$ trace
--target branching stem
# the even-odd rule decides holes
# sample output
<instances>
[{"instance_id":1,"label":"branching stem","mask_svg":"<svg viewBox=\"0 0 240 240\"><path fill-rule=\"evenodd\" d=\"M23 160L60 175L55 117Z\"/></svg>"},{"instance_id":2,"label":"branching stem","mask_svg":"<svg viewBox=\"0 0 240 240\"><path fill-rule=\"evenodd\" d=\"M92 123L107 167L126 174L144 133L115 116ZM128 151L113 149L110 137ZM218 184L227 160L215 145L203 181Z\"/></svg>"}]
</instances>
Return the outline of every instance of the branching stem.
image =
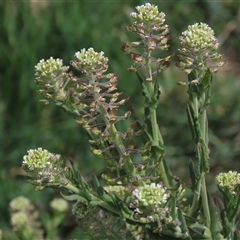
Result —
<instances>
[{"instance_id":1,"label":"branching stem","mask_svg":"<svg viewBox=\"0 0 240 240\"><path fill-rule=\"evenodd\" d=\"M97 105L98 111L99 111L106 126L106 130L108 130L115 147L119 153L120 158L122 158L123 163L123 167L126 173L130 175L133 179L136 179L140 184L142 181L141 177L139 174L133 163L131 158L126 150L123 142L121 138L118 133L114 123L109 122L110 117L108 112L101 101L100 100L101 97L95 83L95 77L96 76L92 75L90 77L89 75L89 80L93 87L93 96Z\"/></svg>"}]
</instances>

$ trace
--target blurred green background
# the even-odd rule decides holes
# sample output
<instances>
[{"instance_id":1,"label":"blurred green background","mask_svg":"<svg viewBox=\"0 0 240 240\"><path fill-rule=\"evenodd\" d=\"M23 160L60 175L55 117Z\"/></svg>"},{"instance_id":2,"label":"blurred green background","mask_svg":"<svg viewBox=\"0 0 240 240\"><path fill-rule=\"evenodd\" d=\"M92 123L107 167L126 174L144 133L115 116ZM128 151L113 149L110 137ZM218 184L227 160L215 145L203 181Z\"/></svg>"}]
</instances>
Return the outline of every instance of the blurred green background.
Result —
<instances>
[{"instance_id":1,"label":"blurred green background","mask_svg":"<svg viewBox=\"0 0 240 240\"><path fill-rule=\"evenodd\" d=\"M123 54L120 49L122 43L133 41L136 37L125 32L124 27L131 22L129 15L133 10L135 6L145 3L145 1L122 1L118 0L108 1L11 1L0 1L0 155L0 228L7 234L11 234L8 207L9 202L15 197L22 195L29 198L40 209L47 209L48 204L55 196L59 196L59 192L48 189L38 192L34 191L33 187L25 182L25 178L21 168L22 157L26 154L27 150L41 147L70 158L77 164L83 173L87 177L93 173L98 174L104 171L104 163L94 158L88 150L88 145L85 134L70 117L55 106L42 106L39 102L40 97L34 82L34 66L42 59L48 59L50 56L63 59L66 66L73 57L75 52L83 48L93 47L97 51L104 51L109 60L110 71L119 75L119 89L124 92L124 96L131 96L129 103L135 107L134 118L142 113L143 100L136 76L126 70L131 64L129 57ZM214 180L216 174L221 171L236 170L240 171L240 33L240 1L203 1L199 0L185 1L151 1L159 6L159 10L166 13L166 22L170 27L171 36L169 54L178 49L178 36L186 29L188 25L197 22L206 22L213 28L220 42L220 51L228 63L215 75L213 84L212 103L208 110L210 131L211 165L211 172L208 177L210 191L215 193ZM162 74L162 92L159 111L159 122L164 138L167 150L166 159L169 163L174 174L182 178L187 183L187 166L189 159L195 159L194 146L188 129L185 108L187 96L187 89L176 84L180 81L186 81L186 76L174 66L177 59L174 59L169 69ZM74 218L70 218L63 223L59 236L63 239L90 239L83 236L74 222ZM10 239L19 239L12 234Z\"/></svg>"}]
</instances>

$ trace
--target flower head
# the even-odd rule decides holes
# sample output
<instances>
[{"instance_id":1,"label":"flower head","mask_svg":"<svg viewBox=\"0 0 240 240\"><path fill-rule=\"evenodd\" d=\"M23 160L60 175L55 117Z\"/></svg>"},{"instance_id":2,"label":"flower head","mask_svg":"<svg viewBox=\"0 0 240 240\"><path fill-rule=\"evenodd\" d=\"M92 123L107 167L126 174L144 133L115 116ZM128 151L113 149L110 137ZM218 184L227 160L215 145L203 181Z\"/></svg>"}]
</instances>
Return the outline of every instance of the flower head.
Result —
<instances>
[{"instance_id":1,"label":"flower head","mask_svg":"<svg viewBox=\"0 0 240 240\"><path fill-rule=\"evenodd\" d=\"M169 193L168 193L166 188L160 183L156 184L154 183L150 183L152 184L148 185L137 187L132 191L132 197L128 198L127 201L129 205L130 208L133 209L136 214L140 213L145 215L146 214L148 219L151 221L155 221L155 217L157 216L164 219L169 210L166 206L167 199L169 198Z\"/></svg>"},{"instance_id":2,"label":"flower head","mask_svg":"<svg viewBox=\"0 0 240 240\"><path fill-rule=\"evenodd\" d=\"M61 100L65 99L67 93L64 89L68 83L69 81L69 77L67 73L66 73L69 68L70 67L64 66L63 67L63 63L61 59L55 59L51 58L47 60L41 60L35 67L36 82L39 88L39 92L45 96L47 98L55 100ZM47 103L49 102L45 100L46 104Z\"/></svg>"},{"instance_id":3,"label":"flower head","mask_svg":"<svg viewBox=\"0 0 240 240\"><path fill-rule=\"evenodd\" d=\"M89 48L88 50L84 49L82 49L79 53L79 51L75 53L75 61L72 62L72 65L76 68L83 72L85 74L93 73L96 74L101 74L107 70L108 68L108 58L106 57L104 57L104 52L95 52L93 48Z\"/></svg>"},{"instance_id":4,"label":"flower head","mask_svg":"<svg viewBox=\"0 0 240 240\"><path fill-rule=\"evenodd\" d=\"M28 210L31 205L29 199L23 196L19 196L19 197L13 199L10 203L10 210L13 211L25 211L27 208Z\"/></svg>"},{"instance_id":5,"label":"flower head","mask_svg":"<svg viewBox=\"0 0 240 240\"><path fill-rule=\"evenodd\" d=\"M165 15L163 12L159 12L158 9L158 7L152 4L148 3L144 4L146 5L137 6L136 8L137 12L133 12L129 15L133 18L138 21L145 23L157 23L161 25L162 24L165 22Z\"/></svg>"},{"instance_id":6,"label":"flower head","mask_svg":"<svg viewBox=\"0 0 240 240\"><path fill-rule=\"evenodd\" d=\"M150 60L151 63L157 71L153 71L153 75L158 71L162 71L166 69L169 65L173 54L165 58L158 58L152 57L151 52L159 49L164 51L169 48L168 41L170 37L169 34L169 27L165 23L165 14L159 11L157 6L149 3L147 3L136 7L137 12L133 12L129 15L134 19L134 22L126 27L127 31L135 33L141 41L135 41L131 43L124 43L121 48L123 52L130 55L134 63L128 70L134 72L135 72L142 68L143 69L147 68L147 62ZM151 56L150 58L146 57L147 55Z\"/></svg>"},{"instance_id":7,"label":"flower head","mask_svg":"<svg viewBox=\"0 0 240 240\"><path fill-rule=\"evenodd\" d=\"M143 44L150 50L159 49L163 50L167 50L169 46L166 44L169 39L168 35L169 31L168 25L165 25L165 15L163 12L159 12L158 7L149 3L144 4L146 5L137 6L136 8L137 12L133 12L129 15L135 20L136 20L133 24L126 27L127 31L135 32L142 40L139 42L133 42L130 46L126 45L121 48L125 53L131 52L131 48L137 48Z\"/></svg>"},{"instance_id":8,"label":"flower head","mask_svg":"<svg viewBox=\"0 0 240 240\"><path fill-rule=\"evenodd\" d=\"M67 182L67 181L64 174L64 162L61 157L60 155L51 153L46 150L41 149L43 148L39 148L37 149L28 151L28 155L23 156L23 161L22 166L24 170L28 173L28 175L34 178L33 184L37 185L37 190L41 190L44 186L55 185L63 184Z\"/></svg>"},{"instance_id":9,"label":"flower head","mask_svg":"<svg viewBox=\"0 0 240 240\"><path fill-rule=\"evenodd\" d=\"M203 23L196 23L188 27L188 29L182 33L182 34L179 38L181 47L179 50L179 56L178 54L179 60L178 65L182 70L188 74L192 71L197 69L201 70L205 70L208 68L213 72L217 72L218 68L224 65L224 61L221 61L223 55L216 53L219 46L218 39L214 36L214 32L207 24ZM208 66L207 64L215 62L216 64L212 66Z\"/></svg>"},{"instance_id":10,"label":"flower head","mask_svg":"<svg viewBox=\"0 0 240 240\"><path fill-rule=\"evenodd\" d=\"M15 212L17 213L13 213L11 217L11 223L14 229L20 229L26 226L28 222L28 216L26 212Z\"/></svg>"},{"instance_id":11,"label":"flower head","mask_svg":"<svg viewBox=\"0 0 240 240\"><path fill-rule=\"evenodd\" d=\"M36 71L35 75L41 77L46 77L53 78L59 75L64 72L65 72L70 68L66 66L63 66L63 62L62 60L57 58L58 59L53 59L53 57L49 57L51 58L47 60L42 59L35 67L35 71Z\"/></svg>"},{"instance_id":12,"label":"flower head","mask_svg":"<svg viewBox=\"0 0 240 240\"><path fill-rule=\"evenodd\" d=\"M132 194L136 197L139 202L145 206L152 205L163 205L167 200L169 196L165 187L164 188L162 184L158 184L152 183L149 185L147 185L136 188L133 190Z\"/></svg>"},{"instance_id":13,"label":"flower head","mask_svg":"<svg viewBox=\"0 0 240 240\"><path fill-rule=\"evenodd\" d=\"M68 202L64 199L60 198L56 198L54 199L50 202L50 206L55 210L59 212L66 212L68 209Z\"/></svg>"},{"instance_id":14,"label":"flower head","mask_svg":"<svg viewBox=\"0 0 240 240\"><path fill-rule=\"evenodd\" d=\"M77 220L83 219L89 215L90 215L90 214L92 207L89 207L91 206L85 204L80 201L78 201L73 205L72 210L72 214L76 216L79 219Z\"/></svg>"},{"instance_id":15,"label":"flower head","mask_svg":"<svg viewBox=\"0 0 240 240\"><path fill-rule=\"evenodd\" d=\"M38 220L39 215L34 206L26 197L20 196L15 198L11 201L9 205L10 209L11 224L15 232L24 239L34 239L32 238L42 239L43 237L43 232L40 225L39 218Z\"/></svg>"},{"instance_id":16,"label":"flower head","mask_svg":"<svg viewBox=\"0 0 240 240\"><path fill-rule=\"evenodd\" d=\"M218 182L218 187L222 194L224 202L224 205L228 212L228 209L236 209L236 211L238 207L240 202L240 198L239 194L240 190L240 173L239 173L235 171L230 171L227 173L221 173L217 175L216 179Z\"/></svg>"},{"instance_id":17,"label":"flower head","mask_svg":"<svg viewBox=\"0 0 240 240\"><path fill-rule=\"evenodd\" d=\"M218 185L221 189L229 191L233 196L236 195L240 189L240 173L239 173L235 171L230 171L227 173L221 173L217 175L216 180L218 181L219 185ZM239 190L237 190L238 188Z\"/></svg>"}]
</instances>

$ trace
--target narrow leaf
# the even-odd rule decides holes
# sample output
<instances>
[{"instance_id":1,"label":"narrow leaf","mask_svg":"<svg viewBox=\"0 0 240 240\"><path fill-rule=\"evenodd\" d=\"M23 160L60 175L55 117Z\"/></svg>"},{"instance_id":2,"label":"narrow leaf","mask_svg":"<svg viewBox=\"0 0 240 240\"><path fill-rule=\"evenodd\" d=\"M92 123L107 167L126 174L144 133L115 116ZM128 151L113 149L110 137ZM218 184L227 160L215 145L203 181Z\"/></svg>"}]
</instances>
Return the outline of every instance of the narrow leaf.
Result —
<instances>
[{"instance_id":1,"label":"narrow leaf","mask_svg":"<svg viewBox=\"0 0 240 240\"><path fill-rule=\"evenodd\" d=\"M189 172L191 183L191 188L193 192L194 192L194 191L196 187L196 183L197 179L196 172L194 166L194 164L192 160L190 160L189 163Z\"/></svg>"},{"instance_id":2,"label":"narrow leaf","mask_svg":"<svg viewBox=\"0 0 240 240\"><path fill-rule=\"evenodd\" d=\"M220 215L216 206L211 195L208 192L208 198L209 208L211 220L211 225L210 229L213 237L214 239L218 239L218 237L220 233L221 232L223 227L222 227Z\"/></svg>"},{"instance_id":3,"label":"narrow leaf","mask_svg":"<svg viewBox=\"0 0 240 240\"><path fill-rule=\"evenodd\" d=\"M69 201L79 201L87 205L88 203L87 199L86 199L83 197L75 194L69 195L70 196L64 195L61 191L60 195L61 194L63 198Z\"/></svg>"}]
</instances>

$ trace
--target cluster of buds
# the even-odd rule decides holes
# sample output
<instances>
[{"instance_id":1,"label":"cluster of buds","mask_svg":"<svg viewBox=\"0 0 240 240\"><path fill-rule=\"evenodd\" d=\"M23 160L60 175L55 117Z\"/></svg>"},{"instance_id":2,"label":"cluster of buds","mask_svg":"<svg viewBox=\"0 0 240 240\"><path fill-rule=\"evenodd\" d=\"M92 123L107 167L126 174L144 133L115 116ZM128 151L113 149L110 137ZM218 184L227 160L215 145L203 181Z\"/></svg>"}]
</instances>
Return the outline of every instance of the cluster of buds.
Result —
<instances>
[{"instance_id":1,"label":"cluster of buds","mask_svg":"<svg viewBox=\"0 0 240 240\"><path fill-rule=\"evenodd\" d=\"M184 72L188 74L195 70L200 70L204 71L208 69L212 72L218 71L219 67L223 66L226 62L222 60L222 55L216 52L219 46L218 39L214 36L214 32L207 24L203 23L196 23L188 27L188 29L181 33L183 34L179 37L180 41L180 47L178 56L179 60L176 65L184 71Z\"/></svg>"},{"instance_id":2,"label":"cluster of buds","mask_svg":"<svg viewBox=\"0 0 240 240\"><path fill-rule=\"evenodd\" d=\"M130 15L135 21L130 25L126 27L126 30L130 32L134 32L141 40L137 42L128 43L124 43L122 47L122 51L130 55L136 65L136 67L129 68L130 71L136 71L141 68L145 68L149 60L153 63L157 65L157 70L164 70L169 66L172 55L165 58L164 59L152 57L152 55L149 59L149 53L157 49L166 50L168 49L169 45L167 44L169 39L169 29L168 25L165 25L165 14L158 11L158 7L149 3L145 3L147 4L136 7L137 12L132 12ZM133 49L143 49L144 53L133 52Z\"/></svg>"},{"instance_id":3,"label":"cluster of buds","mask_svg":"<svg viewBox=\"0 0 240 240\"><path fill-rule=\"evenodd\" d=\"M50 202L50 206L53 207L51 208L58 212L67 212L67 211L69 207L68 203L65 199L59 198L55 198Z\"/></svg>"},{"instance_id":4,"label":"cluster of buds","mask_svg":"<svg viewBox=\"0 0 240 240\"><path fill-rule=\"evenodd\" d=\"M63 101L65 100L67 95L67 91L65 89L69 82L69 77L67 73L69 67L65 66L64 67L61 59L56 59L56 60L51 57L51 58L47 60L43 60L43 59L35 66L35 70L36 82L39 88L39 92L46 98L40 101L44 104L48 104L49 102L47 99L49 99L53 101Z\"/></svg>"},{"instance_id":5,"label":"cluster of buds","mask_svg":"<svg viewBox=\"0 0 240 240\"><path fill-rule=\"evenodd\" d=\"M140 217L144 216L149 222L156 222L154 221L165 219L169 212L170 211L166 206L167 201L170 196L168 190L160 183L157 184L153 183L149 184L151 185L147 185L136 187L132 192L132 196L127 198L126 200L129 206L129 208L134 210L135 216L136 217Z\"/></svg>"},{"instance_id":6,"label":"cluster of buds","mask_svg":"<svg viewBox=\"0 0 240 240\"><path fill-rule=\"evenodd\" d=\"M100 75L108 70L108 58L106 57L104 57L104 52L95 52L93 48L89 48L88 50L84 49L75 53L75 61L72 61L72 65L83 73L87 75L92 75L92 74L101 76Z\"/></svg>"},{"instance_id":7,"label":"cluster of buds","mask_svg":"<svg viewBox=\"0 0 240 240\"><path fill-rule=\"evenodd\" d=\"M219 173L216 178L216 179L218 182L218 186L221 192L223 192L225 197L227 197L227 201L229 205L230 203L235 206L236 206L238 201L240 201L239 195L240 187L240 173L239 173L235 171L230 171L227 173Z\"/></svg>"},{"instance_id":8,"label":"cluster of buds","mask_svg":"<svg viewBox=\"0 0 240 240\"><path fill-rule=\"evenodd\" d=\"M35 208L27 198L22 196L19 196L11 201L10 204L11 224L13 228L13 229L17 234L19 236L23 238L24 239L30 239L34 238L43 239L43 232L40 225L39 218L38 220L39 215Z\"/></svg>"},{"instance_id":9,"label":"cluster of buds","mask_svg":"<svg viewBox=\"0 0 240 240\"><path fill-rule=\"evenodd\" d=\"M72 210L72 214L76 216L78 221L79 221L85 217L90 214L91 210L91 207L85 204L80 201L78 201L73 205Z\"/></svg>"},{"instance_id":10,"label":"cluster of buds","mask_svg":"<svg viewBox=\"0 0 240 240\"><path fill-rule=\"evenodd\" d=\"M23 161L22 166L24 171L33 179L28 181L36 186L36 190L40 190L44 188L45 187L50 186L54 187L55 186L64 186L68 183L68 179L65 176L65 163L61 157L60 155L54 154L42 149L43 148L39 148L37 149L28 151L28 155L23 156Z\"/></svg>"}]
</instances>

